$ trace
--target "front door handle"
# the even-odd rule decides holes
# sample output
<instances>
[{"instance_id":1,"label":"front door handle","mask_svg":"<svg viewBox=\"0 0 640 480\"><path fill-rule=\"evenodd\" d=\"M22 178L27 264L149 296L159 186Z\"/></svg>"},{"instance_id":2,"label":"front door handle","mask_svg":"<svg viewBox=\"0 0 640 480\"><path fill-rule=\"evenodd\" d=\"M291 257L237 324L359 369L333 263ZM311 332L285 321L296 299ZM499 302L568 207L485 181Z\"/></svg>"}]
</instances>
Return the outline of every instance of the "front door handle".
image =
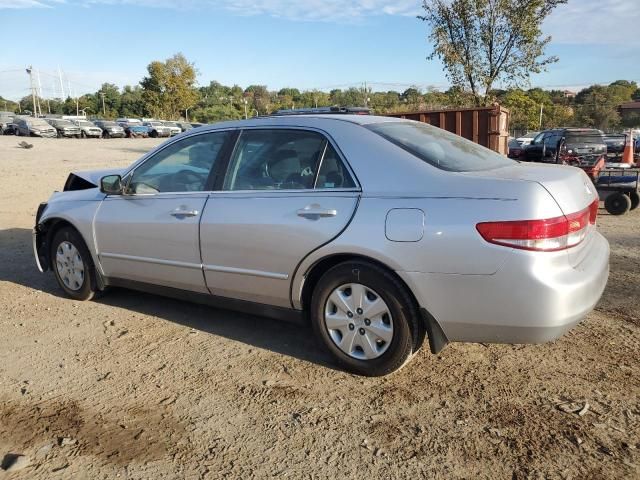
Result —
<instances>
[{"instance_id":1,"label":"front door handle","mask_svg":"<svg viewBox=\"0 0 640 480\"><path fill-rule=\"evenodd\" d=\"M297 216L313 219L331 217L335 217L337 214L337 210L333 209L326 209L317 204L311 204L302 209L297 210Z\"/></svg>"},{"instance_id":2,"label":"front door handle","mask_svg":"<svg viewBox=\"0 0 640 480\"><path fill-rule=\"evenodd\" d=\"M175 210L170 213L170 215L175 217L178 218L195 217L200 213L196 210L188 210L180 208Z\"/></svg>"}]
</instances>

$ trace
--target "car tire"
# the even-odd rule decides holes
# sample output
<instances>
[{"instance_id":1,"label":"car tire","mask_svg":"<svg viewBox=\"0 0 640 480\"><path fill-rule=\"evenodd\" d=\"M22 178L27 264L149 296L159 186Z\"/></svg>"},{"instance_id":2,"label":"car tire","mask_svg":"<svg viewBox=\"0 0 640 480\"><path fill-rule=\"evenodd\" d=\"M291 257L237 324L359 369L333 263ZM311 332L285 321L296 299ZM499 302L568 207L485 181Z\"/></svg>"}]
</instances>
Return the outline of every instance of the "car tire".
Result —
<instances>
[{"instance_id":1,"label":"car tire","mask_svg":"<svg viewBox=\"0 0 640 480\"><path fill-rule=\"evenodd\" d=\"M97 293L95 277L95 267L90 253L84 241L79 233L71 227L63 227L54 234L50 254L52 269L60 286L70 298L81 301L91 300Z\"/></svg>"},{"instance_id":2,"label":"car tire","mask_svg":"<svg viewBox=\"0 0 640 480\"><path fill-rule=\"evenodd\" d=\"M630 193L629 197L631 201L630 210L635 210L640 204L640 194L636 191Z\"/></svg>"},{"instance_id":3,"label":"car tire","mask_svg":"<svg viewBox=\"0 0 640 480\"><path fill-rule=\"evenodd\" d=\"M349 261L334 266L321 277L313 292L310 309L312 327L318 340L346 370L363 376L383 376L398 370L407 363L413 353L417 352L424 337L424 330L421 324L419 311L406 287L388 271L374 264L364 261ZM372 305L377 305L374 310L387 312L382 314L377 313L371 320L367 318L367 308L345 313L333 303L333 298L348 298L355 294L350 306L367 303L372 314ZM334 319L339 319L340 325L333 324ZM342 306L349 309L348 302ZM329 329L331 324L337 329Z\"/></svg>"},{"instance_id":4,"label":"car tire","mask_svg":"<svg viewBox=\"0 0 640 480\"><path fill-rule=\"evenodd\" d=\"M150 135L151 138L157 138L158 136L158 132L154 130L152 130L149 135Z\"/></svg>"},{"instance_id":5,"label":"car tire","mask_svg":"<svg viewBox=\"0 0 640 480\"><path fill-rule=\"evenodd\" d=\"M612 215L624 215L630 210L632 202L631 198L623 193L615 193L608 196L605 200L605 208L608 213Z\"/></svg>"}]
</instances>

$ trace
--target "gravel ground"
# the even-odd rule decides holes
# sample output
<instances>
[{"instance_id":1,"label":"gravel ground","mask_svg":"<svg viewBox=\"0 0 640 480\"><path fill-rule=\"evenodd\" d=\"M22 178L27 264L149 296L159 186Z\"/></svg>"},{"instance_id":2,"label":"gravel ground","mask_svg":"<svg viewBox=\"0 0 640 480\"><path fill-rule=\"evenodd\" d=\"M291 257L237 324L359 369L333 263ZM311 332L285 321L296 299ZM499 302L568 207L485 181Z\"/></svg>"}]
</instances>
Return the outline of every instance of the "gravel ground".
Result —
<instances>
[{"instance_id":1,"label":"gravel ground","mask_svg":"<svg viewBox=\"0 0 640 480\"><path fill-rule=\"evenodd\" d=\"M38 274L32 256L30 238L36 206L62 185L70 170L125 166L160 141L150 139L76 140L26 139L35 146L29 150L18 148L16 137L0 137L0 382L0 459L5 456L5 465L16 462L8 471L0 470L0 478L54 479L59 478L269 478L397 478L584 479L640 477L640 211L613 218L600 210L599 226L612 245L610 282L599 306L581 325L554 343L536 346L451 344L437 357L424 350L401 372L382 379L359 378L335 369L326 354L316 345L308 328L124 290L114 290L98 301L82 303L64 298L51 273Z\"/></svg>"}]
</instances>

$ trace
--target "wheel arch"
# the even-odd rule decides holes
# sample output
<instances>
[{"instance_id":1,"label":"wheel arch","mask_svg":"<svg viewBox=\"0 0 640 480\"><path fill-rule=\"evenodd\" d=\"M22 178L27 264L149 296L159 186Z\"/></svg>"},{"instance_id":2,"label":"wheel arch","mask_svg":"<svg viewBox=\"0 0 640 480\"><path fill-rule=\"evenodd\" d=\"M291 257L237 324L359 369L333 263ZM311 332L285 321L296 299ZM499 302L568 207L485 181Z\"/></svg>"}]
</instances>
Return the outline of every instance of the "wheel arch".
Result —
<instances>
[{"instance_id":1,"label":"wheel arch","mask_svg":"<svg viewBox=\"0 0 640 480\"><path fill-rule=\"evenodd\" d=\"M35 233L35 246L37 254L40 260L41 265L45 271L53 268L52 259L50 253L52 240L55 234L61 229L67 227L72 228L83 240L92 258L94 265L98 265L95 253L92 251L91 244L85 237L80 229L69 220L65 218L57 216L53 216L38 223ZM98 279L98 285L102 288L103 284L98 268L96 268L96 272Z\"/></svg>"},{"instance_id":2,"label":"wheel arch","mask_svg":"<svg viewBox=\"0 0 640 480\"><path fill-rule=\"evenodd\" d=\"M370 263L384 270L396 279L401 286L405 289L421 319L421 329L416 340L417 349L422 345L426 333L432 354L438 354L449 342L437 320L418 300L412 289L396 271L381 261L366 255L351 253L338 253L328 255L314 262L305 272L299 300L303 310L308 313L310 308L312 294L320 278L331 268L346 261L362 261Z\"/></svg>"}]
</instances>

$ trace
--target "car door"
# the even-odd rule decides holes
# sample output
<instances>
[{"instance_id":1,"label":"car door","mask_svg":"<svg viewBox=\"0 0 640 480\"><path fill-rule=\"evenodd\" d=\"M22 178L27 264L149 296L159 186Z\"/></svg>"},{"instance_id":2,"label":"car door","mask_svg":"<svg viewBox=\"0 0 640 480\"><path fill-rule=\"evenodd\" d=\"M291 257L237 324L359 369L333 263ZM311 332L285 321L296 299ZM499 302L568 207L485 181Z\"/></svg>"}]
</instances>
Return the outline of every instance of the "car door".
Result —
<instances>
[{"instance_id":1,"label":"car door","mask_svg":"<svg viewBox=\"0 0 640 480\"><path fill-rule=\"evenodd\" d=\"M335 238L347 226L355 211L359 195L359 188L353 175L335 147L323 133L308 130L267 128L269 129L246 129L241 132L218 191L211 193L201 223L201 250L206 282L211 293L215 295L290 308L290 286L295 270L304 257L317 248Z\"/></svg>"},{"instance_id":2,"label":"car door","mask_svg":"<svg viewBox=\"0 0 640 480\"><path fill-rule=\"evenodd\" d=\"M533 162L538 162L542 161L543 147L545 137L550 134L543 132L538 134L526 148L525 150L526 156L526 160Z\"/></svg>"},{"instance_id":3,"label":"car door","mask_svg":"<svg viewBox=\"0 0 640 480\"><path fill-rule=\"evenodd\" d=\"M232 143L232 132L208 132L187 137L171 143L147 159L126 176L124 195L108 195L99 207L94 222L96 247L103 272L108 277L124 279L176 288L208 293L203 277L199 245L199 224L220 160L228 151Z\"/></svg>"}]
</instances>

